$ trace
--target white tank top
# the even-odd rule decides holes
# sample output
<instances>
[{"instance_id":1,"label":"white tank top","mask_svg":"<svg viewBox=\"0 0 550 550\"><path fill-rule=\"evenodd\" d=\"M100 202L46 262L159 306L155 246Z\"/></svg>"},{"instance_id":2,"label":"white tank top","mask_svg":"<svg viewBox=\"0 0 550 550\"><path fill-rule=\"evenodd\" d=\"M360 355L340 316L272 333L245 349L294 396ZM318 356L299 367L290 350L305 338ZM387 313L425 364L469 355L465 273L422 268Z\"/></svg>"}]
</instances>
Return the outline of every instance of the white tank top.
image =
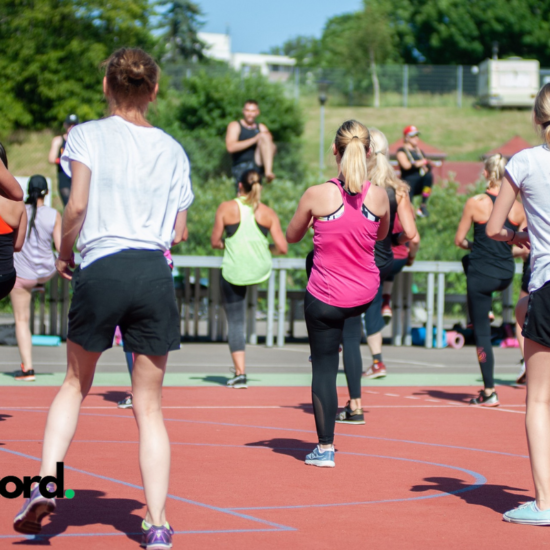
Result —
<instances>
[{"instance_id":1,"label":"white tank top","mask_svg":"<svg viewBox=\"0 0 550 550\"><path fill-rule=\"evenodd\" d=\"M14 255L14 264L18 277L32 280L50 277L55 273L55 258L52 249L53 231L57 215L57 211L53 208L46 206L42 206L37 209L34 226L29 236L28 232L28 228L30 224L33 210L31 205L26 205L28 221L26 236L22 250Z\"/></svg>"}]
</instances>

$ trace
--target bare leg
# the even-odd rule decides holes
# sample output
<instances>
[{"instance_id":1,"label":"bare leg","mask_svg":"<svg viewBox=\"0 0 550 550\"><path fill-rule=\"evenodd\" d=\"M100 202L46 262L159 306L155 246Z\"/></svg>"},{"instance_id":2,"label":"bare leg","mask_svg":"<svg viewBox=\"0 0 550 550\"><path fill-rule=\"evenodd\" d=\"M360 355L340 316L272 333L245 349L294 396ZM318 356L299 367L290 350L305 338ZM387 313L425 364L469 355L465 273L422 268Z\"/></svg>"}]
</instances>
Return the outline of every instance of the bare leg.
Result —
<instances>
[{"instance_id":1,"label":"bare leg","mask_svg":"<svg viewBox=\"0 0 550 550\"><path fill-rule=\"evenodd\" d=\"M529 339L525 339L525 357L527 368L527 402L526 427L532 471L536 494L536 503L540 510L550 509L550 377L548 373L548 364L550 360L550 348L538 344Z\"/></svg>"},{"instance_id":2,"label":"bare leg","mask_svg":"<svg viewBox=\"0 0 550 550\"><path fill-rule=\"evenodd\" d=\"M22 370L27 371L33 369L32 358L32 338L29 324L30 320L30 314L31 292L25 289L18 288L12 290L10 295L14 313L16 336L17 341L22 364Z\"/></svg>"},{"instance_id":3,"label":"bare leg","mask_svg":"<svg viewBox=\"0 0 550 550\"><path fill-rule=\"evenodd\" d=\"M367 336L367 343L370 349L371 355L376 355L382 353L382 344L383 340L381 331L374 334Z\"/></svg>"},{"instance_id":4,"label":"bare leg","mask_svg":"<svg viewBox=\"0 0 550 550\"><path fill-rule=\"evenodd\" d=\"M236 376L245 374L245 351L239 351L231 353L231 355L235 368L235 372Z\"/></svg>"},{"instance_id":5,"label":"bare leg","mask_svg":"<svg viewBox=\"0 0 550 550\"><path fill-rule=\"evenodd\" d=\"M161 407L161 391L168 356L147 356L136 353L134 362L132 379L133 399L133 411L139 430L139 460L147 508L145 521L157 526L162 526L166 522L165 507L168 490L170 467L170 444L163 418Z\"/></svg>"},{"instance_id":6,"label":"bare leg","mask_svg":"<svg viewBox=\"0 0 550 550\"><path fill-rule=\"evenodd\" d=\"M521 334L526 314L528 302L528 294L522 290L520 293L518 302L516 306L515 312L516 320L516 335L519 345L521 353L523 357L525 356L524 351L524 338Z\"/></svg>"},{"instance_id":7,"label":"bare leg","mask_svg":"<svg viewBox=\"0 0 550 550\"><path fill-rule=\"evenodd\" d=\"M67 355L68 365L65 379L49 410L45 432L40 473L42 477L56 474L56 463L64 460L77 427L78 419L81 403L88 393L91 387L95 370L95 366L101 354L88 352L76 343L67 340Z\"/></svg>"},{"instance_id":8,"label":"bare leg","mask_svg":"<svg viewBox=\"0 0 550 550\"><path fill-rule=\"evenodd\" d=\"M262 133L255 151L255 163L259 166L263 166L267 182L269 183L275 179L275 175L273 173L273 161L276 151L276 147L274 143L271 133Z\"/></svg>"},{"instance_id":9,"label":"bare leg","mask_svg":"<svg viewBox=\"0 0 550 550\"><path fill-rule=\"evenodd\" d=\"M387 281L387 280L383 282L383 295L389 295L391 296L393 288L393 281Z\"/></svg>"}]
</instances>

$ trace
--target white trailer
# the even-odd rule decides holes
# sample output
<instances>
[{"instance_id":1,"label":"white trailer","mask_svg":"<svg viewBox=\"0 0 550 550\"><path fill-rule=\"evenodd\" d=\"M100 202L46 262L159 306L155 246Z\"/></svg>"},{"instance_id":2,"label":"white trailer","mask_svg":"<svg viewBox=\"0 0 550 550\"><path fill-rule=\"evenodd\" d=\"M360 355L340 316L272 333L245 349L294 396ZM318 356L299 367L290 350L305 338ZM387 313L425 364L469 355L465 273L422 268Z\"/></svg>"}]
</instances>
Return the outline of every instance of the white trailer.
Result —
<instances>
[{"instance_id":1,"label":"white trailer","mask_svg":"<svg viewBox=\"0 0 550 550\"><path fill-rule=\"evenodd\" d=\"M504 60L487 59L479 65L478 90L479 104L489 107L532 107L540 86L540 66L538 60L526 60L519 58L512 58Z\"/></svg>"}]
</instances>

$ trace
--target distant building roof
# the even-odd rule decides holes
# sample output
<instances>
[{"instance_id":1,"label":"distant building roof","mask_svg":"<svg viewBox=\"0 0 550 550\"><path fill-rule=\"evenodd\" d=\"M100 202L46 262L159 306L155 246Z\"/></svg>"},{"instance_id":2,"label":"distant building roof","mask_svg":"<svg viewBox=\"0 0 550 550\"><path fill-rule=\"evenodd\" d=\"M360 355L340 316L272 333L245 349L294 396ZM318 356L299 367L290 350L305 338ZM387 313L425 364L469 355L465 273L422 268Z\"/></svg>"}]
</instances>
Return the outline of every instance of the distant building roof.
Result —
<instances>
[{"instance_id":1,"label":"distant building roof","mask_svg":"<svg viewBox=\"0 0 550 550\"><path fill-rule=\"evenodd\" d=\"M447 153L444 152L426 143L419 139L419 147L429 159L442 160L447 157ZM389 147L390 156L392 159L396 159L396 154L398 149L403 146L404 143L402 138L393 143Z\"/></svg>"},{"instance_id":2,"label":"distant building roof","mask_svg":"<svg viewBox=\"0 0 550 550\"><path fill-rule=\"evenodd\" d=\"M502 145L488 152L483 155L483 160L495 154L500 153L503 157L510 158L517 153L525 149L533 147L532 145L524 139L517 134L508 141Z\"/></svg>"}]
</instances>

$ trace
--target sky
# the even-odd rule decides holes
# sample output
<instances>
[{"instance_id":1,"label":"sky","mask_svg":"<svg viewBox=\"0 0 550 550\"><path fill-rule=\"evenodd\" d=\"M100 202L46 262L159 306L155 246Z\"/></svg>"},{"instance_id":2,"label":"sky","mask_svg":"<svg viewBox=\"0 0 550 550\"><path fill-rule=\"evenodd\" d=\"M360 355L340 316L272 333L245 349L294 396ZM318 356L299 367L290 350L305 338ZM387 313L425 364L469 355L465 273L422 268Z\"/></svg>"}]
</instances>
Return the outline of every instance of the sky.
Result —
<instances>
[{"instance_id":1,"label":"sky","mask_svg":"<svg viewBox=\"0 0 550 550\"><path fill-rule=\"evenodd\" d=\"M320 37L326 20L332 16L359 10L362 5L362 0L196 0L204 14L205 23L200 31L215 33L225 33L229 27L232 43L232 52L255 53L267 52L270 47L282 45L287 39L300 35Z\"/></svg>"}]
</instances>

